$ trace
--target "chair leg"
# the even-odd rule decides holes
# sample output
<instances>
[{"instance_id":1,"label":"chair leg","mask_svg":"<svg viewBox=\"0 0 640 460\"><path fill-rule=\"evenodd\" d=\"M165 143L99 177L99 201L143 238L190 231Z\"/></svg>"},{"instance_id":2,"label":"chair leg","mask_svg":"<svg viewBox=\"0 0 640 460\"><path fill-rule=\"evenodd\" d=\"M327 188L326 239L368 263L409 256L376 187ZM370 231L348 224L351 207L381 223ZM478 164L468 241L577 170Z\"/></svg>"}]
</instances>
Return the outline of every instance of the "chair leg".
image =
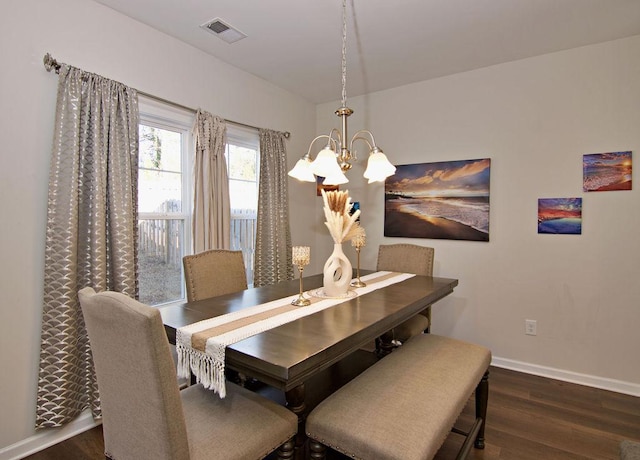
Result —
<instances>
[{"instance_id":1,"label":"chair leg","mask_svg":"<svg viewBox=\"0 0 640 460\"><path fill-rule=\"evenodd\" d=\"M484 436L486 421L488 402L489 383L488 381L489 371L487 370L478 384L475 393L476 418L481 418L482 420L481 425L475 440L475 447L479 449L484 449L485 445L485 436Z\"/></svg>"},{"instance_id":2,"label":"chair leg","mask_svg":"<svg viewBox=\"0 0 640 460\"><path fill-rule=\"evenodd\" d=\"M294 437L292 437L278 448L277 453L277 460L290 460L294 458L295 454L295 444Z\"/></svg>"},{"instance_id":3,"label":"chair leg","mask_svg":"<svg viewBox=\"0 0 640 460\"><path fill-rule=\"evenodd\" d=\"M326 460L326 447L321 443L315 440L311 439L309 441L309 451L310 453L309 458L313 460Z\"/></svg>"}]
</instances>

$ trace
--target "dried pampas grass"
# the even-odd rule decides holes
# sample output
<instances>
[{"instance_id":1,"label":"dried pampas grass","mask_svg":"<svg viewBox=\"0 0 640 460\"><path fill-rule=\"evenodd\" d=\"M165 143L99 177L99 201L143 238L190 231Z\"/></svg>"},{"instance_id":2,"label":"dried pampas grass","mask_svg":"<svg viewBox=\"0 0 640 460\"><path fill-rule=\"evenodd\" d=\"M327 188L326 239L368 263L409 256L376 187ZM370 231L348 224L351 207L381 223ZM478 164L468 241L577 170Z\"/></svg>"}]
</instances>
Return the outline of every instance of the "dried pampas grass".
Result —
<instances>
[{"instance_id":1,"label":"dried pampas grass","mask_svg":"<svg viewBox=\"0 0 640 460\"><path fill-rule=\"evenodd\" d=\"M335 243L341 243L349 240L359 233L359 225L356 221L360 214L360 210L356 210L352 215L349 214L353 205L349 196L348 191L329 191L321 190L324 204L325 223Z\"/></svg>"}]
</instances>

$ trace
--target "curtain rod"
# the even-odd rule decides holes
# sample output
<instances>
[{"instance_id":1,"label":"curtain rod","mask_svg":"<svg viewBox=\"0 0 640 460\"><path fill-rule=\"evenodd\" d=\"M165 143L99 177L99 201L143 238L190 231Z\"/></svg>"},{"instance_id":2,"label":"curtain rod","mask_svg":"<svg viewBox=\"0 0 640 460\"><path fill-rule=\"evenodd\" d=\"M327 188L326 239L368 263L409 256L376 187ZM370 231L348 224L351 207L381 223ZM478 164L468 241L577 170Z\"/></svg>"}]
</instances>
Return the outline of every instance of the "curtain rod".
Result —
<instances>
[{"instance_id":1,"label":"curtain rod","mask_svg":"<svg viewBox=\"0 0 640 460\"><path fill-rule=\"evenodd\" d=\"M135 89L139 94L163 103L171 105L177 108L196 113L196 109L175 102ZM60 63L48 53L46 53L43 59L44 67L49 72L54 71L58 74L62 64ZM231 120L225 119L226 122L239 126L258 130L261 128L247 124ZM289 139L291 134L288 131L283 133L285 138Z\"/></svg>"}]
</instances>

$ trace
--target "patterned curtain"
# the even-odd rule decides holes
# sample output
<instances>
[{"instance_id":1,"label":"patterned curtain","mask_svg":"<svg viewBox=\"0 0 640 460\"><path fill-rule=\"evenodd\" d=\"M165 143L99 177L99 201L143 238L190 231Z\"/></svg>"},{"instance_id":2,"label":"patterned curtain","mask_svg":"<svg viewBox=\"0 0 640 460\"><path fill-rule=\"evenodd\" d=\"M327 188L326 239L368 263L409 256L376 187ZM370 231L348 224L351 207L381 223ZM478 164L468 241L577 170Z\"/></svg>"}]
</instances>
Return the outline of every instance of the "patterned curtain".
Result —
<instances>
[{"instance_id":1,"label":"patterned curtain","mask_svg":"<svg viewBox=\"0 0 640 460\"><path fill-rule=\"evenodd\" d=\"M226 145L226 124L223 119L204 111L198 110L194 130L196 148L194 174L193 244L195 253L213 249L230 249L230 223L231 219L229 185L226 162L224 154Z\"/></svg>"},{"instance_id":2,"label":"patterned curtain","mask_svg":"<svg viewBox=\"0 0 640 460\"><path fill-rule=\"evenodd\" d=\"M260 129L260 169L259 190L254 271L254 286L258 287L276 283L281 281L293 279L293 273L291 248L292 248L290 229L287 183L287 173L285 137L283 133L270 130Z\"/></svg>"},{"instance_id":3,"label":"patterned curtain","mask_svg":"<svg viewBox=\"0 0 640 460\"><path fill-rule=\"evenodd\" d=\"M77 293L83 287L91 286L98 291L115 290L137 298L137 179L138 157L138 103L136 91L121 84L64 64L60 69L50 174L45 257L44 296L36 421L36 428L57 427L70 421L86 408L91 408L94 417L101 417L99 396L90 348Z\"/></svg>"}]
</instances>

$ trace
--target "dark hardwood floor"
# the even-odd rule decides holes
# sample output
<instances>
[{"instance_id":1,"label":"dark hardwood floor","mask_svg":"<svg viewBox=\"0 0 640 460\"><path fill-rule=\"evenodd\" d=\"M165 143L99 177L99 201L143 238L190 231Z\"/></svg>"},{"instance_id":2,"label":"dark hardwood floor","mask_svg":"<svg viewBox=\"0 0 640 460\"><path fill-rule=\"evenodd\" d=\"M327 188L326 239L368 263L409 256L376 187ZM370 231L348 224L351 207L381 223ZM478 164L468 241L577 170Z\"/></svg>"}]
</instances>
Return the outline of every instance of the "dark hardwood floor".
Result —
<instances>
[{"instance_id":1,"label":"dark hardwood floor","mask_svg":"<svg viewBox=\"0 0 640 460\"><path fill-rule=\"evenodd\" d=\"M640 440L640 398L492 367L490 371L490 388L486 435L486 448L482 450L472 449L469 459L551 460L558 459L619 459L618 446L622 439ZM26 458L30 460L93 460L103 459L102 427L98 427ZM436 460L454 459L463 437L451 433L437 455ZM318 387L325 386L338 376L353 373L353 366L346 362L313 383ZM471 399L456 424L465 429L472 423L475 402ZM331 454L332 459L343 459L338 454Z\"/></svg>"}]
</instances>

